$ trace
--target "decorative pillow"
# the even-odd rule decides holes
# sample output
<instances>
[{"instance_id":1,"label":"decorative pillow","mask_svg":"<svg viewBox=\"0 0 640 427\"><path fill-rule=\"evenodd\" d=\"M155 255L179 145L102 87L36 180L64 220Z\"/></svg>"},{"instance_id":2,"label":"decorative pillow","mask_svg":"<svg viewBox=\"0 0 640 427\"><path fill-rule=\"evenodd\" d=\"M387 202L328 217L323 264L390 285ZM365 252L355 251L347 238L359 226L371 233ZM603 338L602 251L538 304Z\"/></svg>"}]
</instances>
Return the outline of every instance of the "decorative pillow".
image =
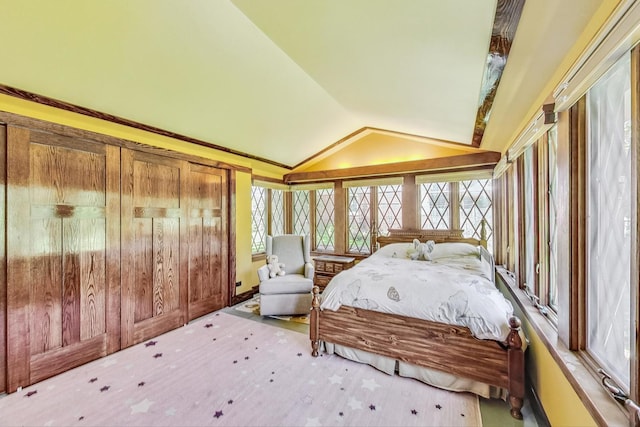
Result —
<instances>
[{"instance_id":1,"label":"decorative pillow","mask_svg":"<svg viewBox=\"0 0 640 427\"><path fill-rule=\"evenodd\" d=\"M430 252L430 256L432 260L448 257L473 255L480 256L480 247L468 243L456 242L446 242L444 243L438 243L434 246L432 251Z\"/></svg>"}]
</instances>

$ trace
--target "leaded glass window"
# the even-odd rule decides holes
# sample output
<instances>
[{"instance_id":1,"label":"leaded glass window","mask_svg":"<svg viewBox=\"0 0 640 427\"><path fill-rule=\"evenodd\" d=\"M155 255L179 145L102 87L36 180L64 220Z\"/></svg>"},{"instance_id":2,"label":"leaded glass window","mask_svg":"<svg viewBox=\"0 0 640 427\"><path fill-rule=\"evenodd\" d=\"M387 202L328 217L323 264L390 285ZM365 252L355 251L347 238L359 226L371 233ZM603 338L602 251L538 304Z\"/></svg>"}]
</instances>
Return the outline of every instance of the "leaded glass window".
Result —
<instances>
[{"instance_id":1,"label":"leaded glass window","mask_svg":"<svg viewBox=\"0 0 640 427\"><path fill-rule=\"evenodd\" d=\"M257 186L252 186L251 191L252 226L252 253L258 253L265 252L266 248L267 222L267 191L265 188Z\"/></svg>"},{"instance_id":2,"label":"leaded glass window","mask_svg":"<svg viewBox=\"0 0 640 427\"><path fill-rule=\"evenodd\" d=\"M293 191L293 234L304 235L310 234L310 208L309 191L305 190Z\"/></svg>"},{"instance_id":3,"label":"leaded glass window","mask_svg":"<svg viewBox=\"0 0 640 427\"><path fill-rule=\"evenodd\" d=\"M466 237L480 238L481 232L482 220L485 220L485 225L488 249L491 253L493 249L492 229L493 225L492 208L492 179L485 179L483 180L476 180L460 181L459 193L460 195L460 225L463 230Z\"/></svg>"},{"instance_id":4,"label":"leaded glass window","mask_svg":"<svg viewBox=\"0 0 640 427\"><path fill-rule=\"evenodd\" d=\"M558 308L557 271L558 265L557 261L558 257L557 240L557 209L558 205L557 178L557 161L556 157L557 147L557 129L555 126L548 131L548 184L549 188L548 205L548 237L549 241L548 262L549 268L548 299L548 304L556 313Z\"/></svg>"},{"instance_id":5,"label":"leaded glass window","mask_svg":"<svg viewBox=\"0 0 640 427\"><path fill-rule=\"evenodd\" d=\"M315 228L316 240L316 250L325 251L332 251L334 248L334 192L332 188L328 189L319 189L315 191L316 206L315 219L316 224Z\"/></svg>"},{"instance_id":6,"label":"leaded glass window","mask_svg":"<svg viewBox=\"0 0 640 427\"><path fill-rule=\"evenodd\" d=\"M271 196L271 227L270 231L271 235L280 235L284 234L284 190L279 190L273 189L270 190Z\"/></svg>"},{"instance_id":7,"label":"leaded glass window","mask_svg":"<svg viewBox=\"0 0 640 427\"><path fill-rule=\"evenodd\" d=\"M424 183L420 185L421 228L425 229L450 229L450 184L447 182L440 183Z\"/></svg>"},{"instance_id":8,"label":"leaded glass window","mask_svg":"<svg viewBox=\"0 0 640 427\"><path fill-rule=\"evenodd\" d=\"M370 212L371 208L371 187L350 187L348 190L348 252L371 253L371 216Z\"/></svg>"},{"instance_id":9,"label":"leaded glass window","mask_svg":"<svg viewBox=\"0 0 640 427\"><path fill-rule=\"evenodd\" d=\"M630 325L630 273L632 269L631 250L631 229L632 201L637 200L632 193L631 155L631 96L630 59L628 54L620 60L592 87L587 95L588 140L587 145L587 337L587 350L620 384L628 388L630 383L631 330Z\"/></svg>"},{"instance_id":10,"label":"leaded glass window","mask_svg":"<svg viewBox=\"0 0 640 427\"><path fill-rule=\"evenodd\" d=\"M377 195L378 217L377 216L378 232L379 235L387 235L389 229L395 229L402 228L402 185L381 185L377 187Z\"/></svg>"},{"instance_id":11,"label":"leaded glass window","mask_svg":"<svg viewBox=\"0 0 640 427\"><path fill-rule=\"evenodd\" d=\"M535 187L535 177L536 171L534 167L533 158L535 146L530 146L523 154L524 169L523 180L523 199L524 232L523 236L524 244L524 262L525 268L524 281L529 291L535 294L537 293L536 278L536 269L538 237L536 233L536 227L537 205L535 201L536 188Z\"/></svg>"}]
</instances>

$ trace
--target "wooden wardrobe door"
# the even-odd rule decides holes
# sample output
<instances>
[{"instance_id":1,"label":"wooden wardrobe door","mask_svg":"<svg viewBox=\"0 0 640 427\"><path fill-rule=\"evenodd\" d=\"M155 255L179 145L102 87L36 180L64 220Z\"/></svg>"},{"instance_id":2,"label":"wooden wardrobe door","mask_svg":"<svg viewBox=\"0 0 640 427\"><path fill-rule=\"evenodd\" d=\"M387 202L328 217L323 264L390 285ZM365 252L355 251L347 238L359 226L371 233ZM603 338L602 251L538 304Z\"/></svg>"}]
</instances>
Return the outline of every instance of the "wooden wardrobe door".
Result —
<instances>
[{"instance_id":1,"label":"wooden wardrobe door","mask_svg":"<svg viewBox=\"0 0 640 427\"><path fill-rule=\"evenodd\" d=\"M188 250L184 240L186 229L185 218L186 210L184 206L187 200L185 188L188 171L186 162L165 157L122 148L122 327L122 346L126 347L186 324L188 285L187 280Z\"/></svg>"},{"instance_id":2,"label":"wooden wardrobe door","mask_svg":"<svg viewBox=\"0 0 640 427\"><path fill-rule=\"evenodd\" d=\"M189 180L189 312L188 319L192 320L205 314L222 308L228 305L229 301L228 256L228 211L227 207L228 199L227 171L190 163Z\"/></svg>"},{"instance_id":3,"label":"wooden wardrobe door","mask_svg":"<svg viewBox=\"0 0 640 427\"><path fill-rule=\"evenodd\" d=\"M12 391L105 355L119 349L120 315L120 294L119 221L120 209L119 148L75 138L70 138L33 130L7 126L7 248L8 390Z\"/></svg>"}]
</instances>

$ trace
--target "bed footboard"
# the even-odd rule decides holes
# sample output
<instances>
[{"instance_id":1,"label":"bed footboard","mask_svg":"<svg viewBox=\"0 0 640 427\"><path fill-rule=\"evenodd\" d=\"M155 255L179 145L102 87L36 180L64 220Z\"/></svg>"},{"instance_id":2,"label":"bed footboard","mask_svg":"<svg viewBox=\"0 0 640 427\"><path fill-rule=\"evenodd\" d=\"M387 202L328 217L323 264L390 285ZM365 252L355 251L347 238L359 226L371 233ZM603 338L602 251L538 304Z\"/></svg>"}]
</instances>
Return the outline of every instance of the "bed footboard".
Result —
<instances>
[{"instance_id":1,"label":"bed footboard","mask_svg":"<svg viewBox=\"0 0 640 427\"><path fill-rule=\"evenodd\" d=\"M319 288L314 286L310 319L310 338L313 356L317 358L321 340L378 354L423 367L435 369L507 389L509 393L509 401L512 416L517 419L522 419L521 411L524 395L524 355L520 333L520 320L514 316L509 321L511 330L505 344L490 340L479 340L472 335L468 328L350 307L341 307L337 312L320 310Z\"/></svg>"},{"instance_id":2,"label":"bed footboard","mask_svg":"<svg viewBox=\"0 0 640 427\"><path fill-rule=\"evenodd\" d=\"M509 374L508 373L509 381L508 389L509 393L509 402L511 409L511 413L512 417L521 420L522 416L521 410L523 405L523 401L525 392L525 380L524 355L522 339L520 335L521 320L514 316L509 319L509 325L511 330L507 339L507 359Z\"/></svg>"},{"instance_id":3,"label":"bed footboard","mask_svg":"<svg viewBox=\"0 0 640 427\"><path fill-rule=\"evenodd\" d=\"M319 322L320 308L319 287L314 285L313 292L312 305L310 315L310 337L312 349L312 356L317 357L319 353Z\"/></svg>"}]
</instances>

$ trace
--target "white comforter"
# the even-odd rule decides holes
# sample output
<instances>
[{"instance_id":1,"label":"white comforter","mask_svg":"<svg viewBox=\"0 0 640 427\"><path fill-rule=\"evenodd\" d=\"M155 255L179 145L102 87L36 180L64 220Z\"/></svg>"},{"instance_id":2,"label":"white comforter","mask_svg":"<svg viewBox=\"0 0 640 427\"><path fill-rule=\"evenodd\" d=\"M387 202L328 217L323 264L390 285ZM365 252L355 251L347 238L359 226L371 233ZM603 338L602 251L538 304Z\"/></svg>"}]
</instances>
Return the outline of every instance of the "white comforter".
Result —
<instances>
[{"instance_id":1,"label":"white comforter","mask_svg":"<svg viewBox=\"0 0 640 427\"><path fill-rule=\"evenodd\" d=\"M477 254L442 258L430 261L408 259L406 255L407 244L395 244L387 246L351 268L336 275L323 292L321 308L336 311L343 305L468 327L476 338L504 341L509 333L508 319L513 313L513 308L493 283L493 273L489 264Z\"/></svg>"}]
</instances>

